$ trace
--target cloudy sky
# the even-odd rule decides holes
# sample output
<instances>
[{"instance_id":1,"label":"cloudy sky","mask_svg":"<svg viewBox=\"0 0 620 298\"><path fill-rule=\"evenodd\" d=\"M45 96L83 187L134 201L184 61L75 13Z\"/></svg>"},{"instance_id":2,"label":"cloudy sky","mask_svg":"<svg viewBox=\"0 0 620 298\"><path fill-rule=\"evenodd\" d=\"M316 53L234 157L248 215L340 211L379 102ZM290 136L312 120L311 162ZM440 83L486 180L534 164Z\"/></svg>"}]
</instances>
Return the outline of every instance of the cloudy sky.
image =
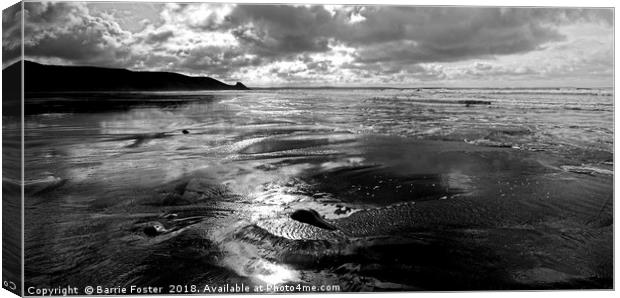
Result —
<instances>
[{"instance_id":1,"label":"cloudy sky","mask_svg":"<svg viewBox=\"0 0 620 298\"><path fill-rule=\"evenodd\" d=\"M504 86L515 87L538 86L613 86L613 13L612 9L455 7L260 5L143 3L43 2L25 4L24 49L27 59L50 64L87 65L127 68L135 70L158 70L179 72L190 75L204 75L228 82L242 81L249 86L472 86ZM10 26L12 20L20 17L20 12L7 10L3 15L3 29L4 67L19 50L19 29Z\"/></svg>"}]
</instances>

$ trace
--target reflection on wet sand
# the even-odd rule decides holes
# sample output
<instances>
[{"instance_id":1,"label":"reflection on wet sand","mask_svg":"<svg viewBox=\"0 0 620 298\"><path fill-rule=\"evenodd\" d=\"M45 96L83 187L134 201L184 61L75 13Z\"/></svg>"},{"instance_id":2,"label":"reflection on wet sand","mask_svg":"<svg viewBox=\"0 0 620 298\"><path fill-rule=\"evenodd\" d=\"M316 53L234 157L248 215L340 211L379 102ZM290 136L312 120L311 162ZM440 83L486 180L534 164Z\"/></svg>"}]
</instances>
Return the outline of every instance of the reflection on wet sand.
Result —
<instances>
[{"instance_id":1,"label":"reflection on wet sand","mask_svg":"<svg viewBox=\"0 0 620 298\"><path fill-rule=\"evenodd\" d=\"M173 106L134 106L129 111L88 114L33 115L29 119L27 176L32 190L28 194L26 215L34 220L26 224L27 282L42 285L124 285L165 286L169 284L266 283L336 284L347 291L413 290L611 288L613 228L612 199L613 155L604 145L585 147L578 143L568 145L535 128L545 122L526 121L527 129L515 123L492 129L481 129L487 122L468 123L477 116L510 115L511 108L489 112L489 107L473 106L459 118L449 127L439 119L457 117L450 102L436 104L432 99L416 104L374 98L348 102L340 92L317 91L319 99L287 98L289 94L249 93L222 93L203 103L193 101ZM481 139L513 144L508 147L463 141ZM412 125L408 117L421 122ZM184 94L173 95L177 102ZM435 110L428 115L428 104ZM550 150L532 150L547 146Z\"/></svg>"}]
</instances>

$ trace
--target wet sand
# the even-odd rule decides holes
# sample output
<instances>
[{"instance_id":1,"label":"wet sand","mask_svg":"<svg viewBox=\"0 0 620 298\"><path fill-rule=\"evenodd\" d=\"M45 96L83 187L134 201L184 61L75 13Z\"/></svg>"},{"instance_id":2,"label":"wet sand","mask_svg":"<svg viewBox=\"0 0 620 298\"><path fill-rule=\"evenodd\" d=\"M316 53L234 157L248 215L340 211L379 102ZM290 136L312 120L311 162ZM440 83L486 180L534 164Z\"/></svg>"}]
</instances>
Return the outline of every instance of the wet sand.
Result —
<instances>
[{"instance_id":1,"label":"wet sand","mask_svg":"<svg viewBox=\"0 0 620 298\"><path fill-rule=\"evenodd\" d=\"M336 284L344 291L526 289L612 288L613 268L613 154L601 148L554 145L552 149L537 150L554 143L540 141L544 133L517 126L481 130L472 124L451 134L384 134L380 127L388 122L377 123L373 132L342 128L352 117L319 119L309 115L297 120L295 110L281 103L273 105L286 111L269 110L270 103L263 100L261 117L230 105L238 95L225 94L210 104L140 108L94 115L71 114L82 126L72 131L49 125L40 130L33 129L29 139L39 168L26 169L31 176L26 214L35 220L26 223L26 284L51 285L166 286L170 284L220 284L242 282L249 284ZM328 226L294 219L297 210L314 210ZM372 121L385 112L369 108L361 110L361 119ZM46 131L56 137L53 144L40 133ZM470 140L486 140L511 144L507 146ZM385 121L397 116L386 114Z\"/></svg>"}]
</instances>

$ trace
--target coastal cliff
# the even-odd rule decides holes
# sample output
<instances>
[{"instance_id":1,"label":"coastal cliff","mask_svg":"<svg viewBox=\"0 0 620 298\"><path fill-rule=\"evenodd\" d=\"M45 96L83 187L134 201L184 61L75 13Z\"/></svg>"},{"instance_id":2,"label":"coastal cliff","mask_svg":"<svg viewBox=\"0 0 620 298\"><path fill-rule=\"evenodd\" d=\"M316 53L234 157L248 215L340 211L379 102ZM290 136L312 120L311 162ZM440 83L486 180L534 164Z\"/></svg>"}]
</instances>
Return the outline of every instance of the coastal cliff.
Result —
<instances>
[{"instance_id":1,"label":"coastal cliff","mask_svg":"<svg viewBox=\"0 0 620 298\"><path fill-rule=\"evenodd\" d=\"M210 77L195 77L169 72L159 72L133 71L125 69L93 67L89 66L71 66L45 65L29 61L24 61L24 92L83 91L169 91L192 90L246 90L250 89L238 81L235 85L229 85ZM12 73L22 66L18 62L2 70L5 73Z\"/></svg>"}]
</instances>

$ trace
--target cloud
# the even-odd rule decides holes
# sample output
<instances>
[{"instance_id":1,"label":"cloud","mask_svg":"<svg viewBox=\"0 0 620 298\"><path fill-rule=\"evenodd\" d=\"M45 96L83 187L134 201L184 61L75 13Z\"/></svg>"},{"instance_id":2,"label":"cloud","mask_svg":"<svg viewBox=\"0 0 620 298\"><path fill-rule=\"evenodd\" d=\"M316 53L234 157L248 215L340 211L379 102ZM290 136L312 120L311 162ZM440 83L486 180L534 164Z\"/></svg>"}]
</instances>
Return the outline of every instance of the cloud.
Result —
<instances>
[{"instance_id":1,"label":"cloud","mask_svg":"<svg viewBox=\"0 0 620 298\"><path fill-rule=\"evenodd\" d=\"M166 41L170 38L174 36L174 32L170 30L166 31L149 33L145 41L147 43L151 43L149 44L156 43L161 43Z\"/></svg>"},{"instance_id":2,"label":"cloud","mask_svg":"<svg viewBox=\"0 0 620 298\"><path fill-rule=\"evenodd\" d=\"M211 73L217 74L221 76L228 77L230 74L238 69L248 66L257 66L262 64L261 58L247 55L237 48L227 48L210 46L206 46L192 49L182 57L178 66L177 67L181 70L186 70L202 71L207 70Z\"/></svg>"},{"instance_id":3,"label":"cloud","mask_svg":"<svg viewBox=\"0 0 620 298\"><path fill-rule=\"evenodd\" d=\"M311 7L283 5L238 5L227 18L227 27L232 28L232 33L240 42L242 46L250 47L250 52L269 57L296 54L306 52L324 52L329 50L328 44L332 28L332 15L321 6L312 6Z\"/></svg>"},{"instance_id":4,"label":"cloud","mask_svg":"<svg viewBox=\"0 0 620 298\"><path fill-rule=\"evenodd\" d=\"M261 56L292 59L295 55L307 53L328 52L335 43L356 49L354 56L356 67L381 68L388 72L397 72L399 67L410 64L459 61L476 58L491 58L495 56L525 53L542 49L546 44L564 40L565 36L557 29L560 24L594 21L610 25L611 15L610 10L582 9L566 9L447 7L402 7L388 6L346 7L330 11L322 6L299 6L237 5L220 28L230 28L242 47L246 47L250 52Z\"/></svg>"},{"instance_id":5,"label":"cloud","mask_svg":"<svg viewBox=\"0 0 620 298\"><path fill-rule=\"evenodd\" d=\"M496 65L485 63L481 63L479 62L474 64L471 68L465 70L461 75L470 77L486 77L509 76L522 76L526 75L539 74L533 68L526 66L520 66L508 67L500 65Z\"/></svg>"},{"instance_id":6,"label":"cloud","mask_svg":"<svg viewBox=\"0 0 620 298\"><path fill-rule=\"evenodd\" d=\"M3 68L15 62L21 55L21 19L22 15L21 10L21 2L7 8L2 11L2 34Z\"/></svg>"},{"instance_id":7,"label":"cloud","mask_svg":"<svg viewBox=\"0 0 620 298\"><path fill-rule=\"evenodd\" d=\"M456 7L378 7L366 8L360 12L364 20L349 26L341 27L339 39L349 45L360 48L357 61L361 63L371 63L381 61L396 61L408 63L440 62L461 60L494 55L504 55L532 51L549 42L558 41L564 38L551 24L552 20L545 21L539 18L534 18L519 9Z\"/></svg>"},{"instance_id":8,"label":"cloud","mask_svg":"<svg viewBox=\"0 0 620 298\"><path fill-rule=\"evenodd\" d=\"M33 2L24 3L25 15L24 20L24 51L27 56L31 57L59 59L76 64L88 64L114 66L122 66L130 59L131 50L128 46L132 43L132 36L130 32L123 30L109 15L92 16L84 3L74 2L69 3Z\"/></svg>"},{"instance_id":9,"label":"cloud","mask_svg":"<svg viewBox=\"0 0 620 298\"><path fill-rule=\"evenodd\" d=\"M575 76L588 75L611 76L610 71L613 60L613 11L609 9L468 7L357 6L209 4L201 3L165 3L145 6L143 14L140 5L111 6L105 4L73 2L25 3L26 32L25 51L29 59L46 62L132 68L142 70L165 70L197 75L206 75L227 80L259 81L268 85L271 78L276 83L337 81L344 83L400 82L407 84L418 82L456 80L460 78L483 80L502 77L527 79L564 76L562 72ZM12 48L10 38L3 38L3 48ZM3 36L11 36L12 29L5 27Z\"/></svg>"}]
</instances>

